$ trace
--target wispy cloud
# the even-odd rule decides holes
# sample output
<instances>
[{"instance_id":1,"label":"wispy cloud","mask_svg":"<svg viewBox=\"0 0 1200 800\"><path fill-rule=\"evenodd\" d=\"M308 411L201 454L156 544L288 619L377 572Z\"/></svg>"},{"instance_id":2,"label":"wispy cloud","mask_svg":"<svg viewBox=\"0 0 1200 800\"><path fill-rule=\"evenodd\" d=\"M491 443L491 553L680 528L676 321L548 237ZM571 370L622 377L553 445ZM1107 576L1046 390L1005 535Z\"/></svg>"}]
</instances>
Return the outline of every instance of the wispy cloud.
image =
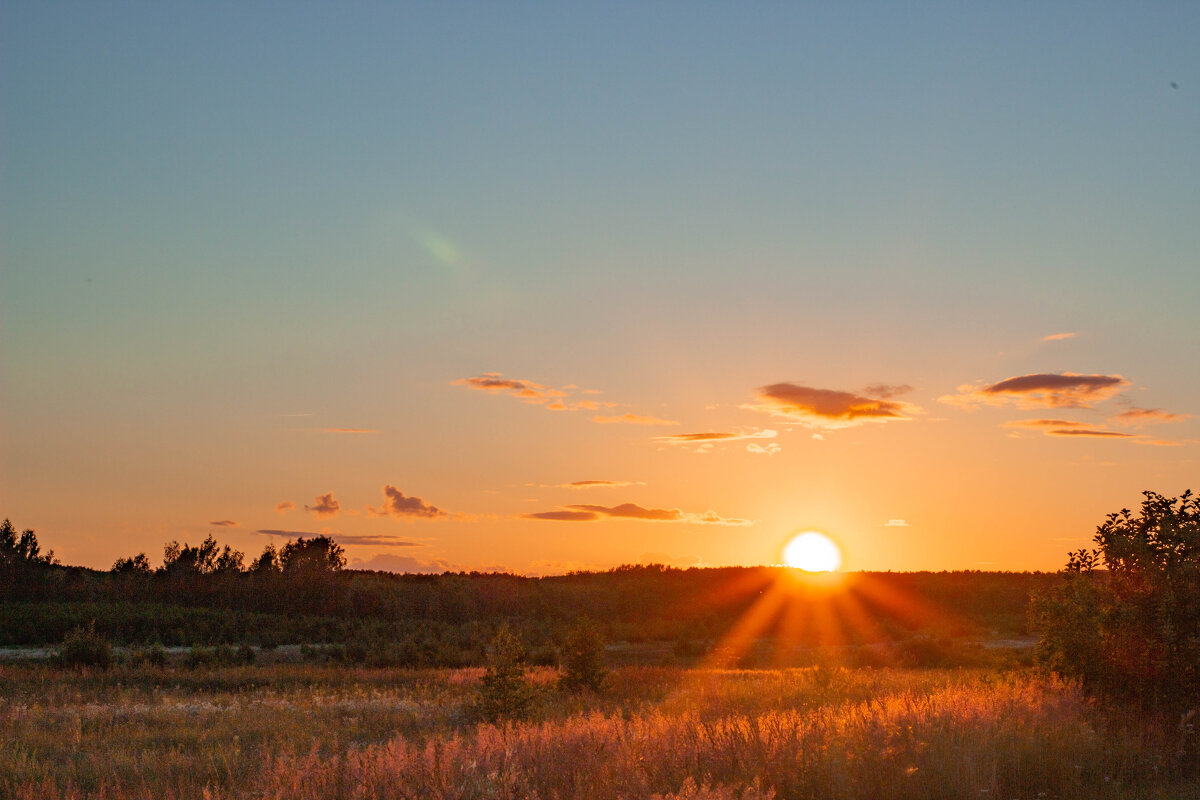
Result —
<instances>
[{"instance_id":1,"label":"wispy cloud","mask_svg":"<svg viewBox=\"0 0 1200 800\"><path fill-rule=\"evenodd\" d=\"M349 562L348 567L357 570L420 574L438 574L446 572L462 571L463 568L441 559L434 559L425 561L409 556L403 556L391 553L378 553L366 559L356 558Z\"/></svg>"},{"instance_id":2,"label":"wispy cloud","mask_svg":"<svg viewBox=\"0 0 1200 800\"><path fill-rule=\"evenodd\" d=\"M329 535L328 533L277 529L260 529L253 532L257 534L290 538L309 538L324 535Z\"/></svg>"},{"instance_id":3,"label":"wispy cloud","mask_svg":"<svg viewBox=\"0 0 1200 800\"><path fill-rule=\"evenodd\" d=\"M449 516L448 512L427 503L418 497L407 496L396 487L389 485L384 485L383 490L385 498L383 505L377 509L368 505L368 512L373 516L388 516L398 519L435 519Z\"/></svg>"},{"instance_id":4,"label":"wispy cloud","mask_svg":"<svg viewBox=\"0 0 1200 800\"><path fill-rule=\"evenodd\" d=\"M652 416L646 416L629 413L617 416L596 416L592 418L593 422L601 424L626 424L671 426L680 424L678 421L660 418Z\"/></svg>"},{"instance_id":5,"label":"wispy cloud","mask_svg":"<svg viewBox=\"0 0 1200 800\"><path fill-rule=\"evenodd\" d=\"M318 518L329 518L337 515L340 510L340 504L334 497L332 491L316 496L314 506L305 505L305 510L311 513Z\"/></svg>"},{"instance_id":6,"label":"wispy cloud","mask_svg":"<svg viewBox=\"0 0 1200 800\"><path fill-rule=\"evenodd\" d=\"M845 391L816 388L784 382L758 388L758 402L744 406L816 430L829 430L857 426L868 422L877 423L911 420L921 410L910 403L878 397L869 397Z\"/></svg>"},{"instance_id":7,"label":"wispy cloud","mask_svg":"<svg viewBox=\"0 0 1200 800\"><path fill-rule=\"evenodd\" d=\"M1118 394L1132 384L1121 375L1081 374L1067 372L1055 374L1041 373L1017 376L989 385L961 385L957 395L945 395L938 399L942 402L966 408L973 408L979 405L1002 405L1011 403L1020 408L1091 408L1096 404Z\"/></svg>"},{"instance_id":8,"label":"wispy cloud","mask_svg":"<svg viewBox=\"0 0 1200 800\"><path fill-rule=\"evenodd\" d=\"M777 432L769 429L756 429L750 431L728 432L704 432L669 435L655 437L656 441L672 444L690 444L706 442L716 442L757 439L769 439L777 437Z\"/></svg>"},{"instance_id":9,"label":"wispy cloud","mask_svg":"<svg viewBox=\"0 0 1200 800\"><path fill-rule=\"evenodd\" d=\"M207 524L214 526L223 527L239 527L239 523L235 521L231 520L219 520L217 521L211 521Z\"/></svg>"},{"instance_id":10,"label":"wispy cloud","mask_svg":"<svg viewBox=\"0 0 1200 800\"><path fill-rule=\"evenodd\" d=\"M863 388L862 394L868 397L887 399L891 399L908 393L912 391L913 387L907 384L898 384L874 383Z\"/></svg>"},{"instance_id":11,"label":"wispy cloud","mask_svg":"<svg viewBox=\"0 0 1200 800\"><path fill-rule=\"evenodd\" d=\"M555 485L555 488L563 488L577 490L595 488L607 488L626 487L634 485L642 485L641 482L602 480L584 480Z\"/></svg>"},{"instance_id":12,"label":"wispy cloud","mask_svg":"<svg viewBox=\"0 0 1200 800\"><path fill-rule=\"evenodd\" d=\"M782 448L778 443L771 442L764 446L753 442L746 445L746 450L754 454L771 455L781 452Z\"/></svg>"},{"instance_id":13,"label":"wispy cloud","mask_svg":"<svg viewBox=\"0 0 1200 800\"><path fill-rule=\"evenodd\" d=\"M1156 446L1178 446L1180 442L1152 439L1141 434L1132 434L1108 430L1103 426L1079 421L1060 419L1027 419L1023 420L1014 420L1004 423L1005 428L1022 428L1032 430L1039 430L1045 435L1054 437L1112 439L1126 440L1141 444Z\"/></svg>"},{"instance_id":14,"label":"wispy cloud","mask_svg":"<svg viewBox=\"0 0 1200 800\"><path fill-rule=\"evenodd\" d=\"M402 547L412 547L421 546L421 543L401 539L392 536L368 534L360 535L339 533L331 536L339 544L358 546Z\"/></svg>"},{"instance_id":15,"label":"wispy cloud","mask_svg":"<svg viewBox=\"0 0 1200 800\"><path fill-rule=\"evenodd\" d=\"M321 429L323 433L346 434L376 434L380 432L378 429L352 428L344 427L330 427Z\"/></svg>"},{"instance_id":16,"label":"wispy cloud","mask_svg":"<svg viewBox=\"0 0 1200 800\"><path fill-rule=\"evenodd\" d=\"M633 503L626 503L615 506L608 506L585 504L568 505L556 510L522 515L525 519L580 522L593 521L605 518L629 519L656 522L686 522L690 523L741 526L752 525L753 521L740 519L723 517L710 510L697 513L684 512L678 509L659 509L645 508Z\"/></svg>"},{"instance_id":17,"label":"wispy cloud","mask_svg":"<svg viewBox=\"0 0 1200 800\"><path fill-rule=\"evenodd\" d=\"M884 527L910 527L909 523L903 519L889 519L885 524L884 522Z\"/></svg>"},{"instance_id":18,"label":"wispy cloud","mask_svg":"<svg viewBox=\"0 0 1200 800\"><path fill-rule=\"evenodd\" d=\"M292 501L284 501L277 503L274 509L277 513L285 513L294 509L296 504Z\"/></svg>"},{"instance_id":19,"label":"wispy cloud","mask_svg":"<svg viewBox=\"0 0 1200 800\"><path fill-rule=\"evenodd\" d=\"M1062 333L1051 334L1042 337L1041 341L1044 342L1058 341L1072 338L1076 336L1077 332L1064 332Z\"/></svg>"},{"instance_id":20,"label":"wispy cloud","mask_svg":"<svg viewBox=\"0 0 1200 800\"><path fill-rule=\"evenodd\" d=\"M543 404L553 399L567 396L565 391L549 388L533 381L504 378L501 373L493 372L453 381L452 384L486 392L490 394L507 394L533 404Z\"/></svg>"},{"instance_id":21,"label":"wispy cloud","mask_svg":"<svg viewBox=\"0 0 1200 800\"><path fill-rule=\"evenodd\" d=\"M1188 419L1191 415L1174 413L1159 408L1149 409L1132 407L1124 411L1120 412L1109 418L1110 422L1121 425L1141 427L1146 424L1154 424L1176 422Z\"/></svg>"}]
</instances>

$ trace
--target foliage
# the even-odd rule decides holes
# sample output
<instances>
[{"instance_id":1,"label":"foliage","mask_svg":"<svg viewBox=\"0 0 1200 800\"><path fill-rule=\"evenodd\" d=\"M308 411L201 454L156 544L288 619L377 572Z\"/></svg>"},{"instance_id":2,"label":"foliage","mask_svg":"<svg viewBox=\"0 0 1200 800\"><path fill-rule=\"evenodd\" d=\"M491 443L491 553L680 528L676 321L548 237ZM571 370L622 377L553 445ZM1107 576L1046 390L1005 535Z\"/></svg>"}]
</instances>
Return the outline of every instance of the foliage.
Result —
<instances>
[{"instance_id":1,"label":"foliage","mask_svg":"<svg viewBox=\"0 0 1200 800\"><path fill-rule=\"evenodd\" d=\"M52 659L55 665L64 668L93 667L107 669L113 662L112 648L108 640L96 632L94 623L72 630L66 637Z\"/></svg>"},{"instance_id":2,"label":"foliage","mask_svg":"<svg viewBox=\"0 0 1200 800\"><path fill-rule=\"evenodd\" d=\"M1041 661L1056 672L1079 679L1088 691L1111 700L1171 711L1194 708L1200 695L1200 499L1189 491L1174 499L1148 491L1137 516L1127 509L1109 515L1094 535L1097 548L1070 553L1062 584L1035 597L1030 614L1042 635L1038 651Z\"/></svg>"},{"instance_id":3,"label":"foliage","mask_svg":"<svg viewBox=\"0 0 1200 800\"><path fill-rule=\"evenodd\" d=\"M584 689L597 692L603 689L607 675L604 660L605 639L603 633L595 622L585 616L568 634L562 651L563 673L560 682L561 687L571 690Z\"/></svg>"},{"instance_id":4,"label":"foliage","mask_svg":"<svg viewBox=\"0 0 1200 800\"><path fill-rule=\"evenodd\" d=\"M9 566L25 565L34 566L38 565L47 566L56 563L52 551L42 554L35 532L29 528L18 536L15 528L7 517L0 525L0 565Z\"/></svg>"},{"instance_id":5,"label":"foliage","mask_svg":"<svg viewBox=\"0 0 1200 800\"><path fill-rule=\"evenodd\" d=\"M479 711L488 720L523 717L530 711L536 696L536 691L526 675L524 659L525 653L523 644L507 625L502 625L492 640L488 655L488 665L481 681L478 702Z\"/></svg>"},{"instance_id":6,"label":"foliage","mask_svg":"<svg viewBox=\"0 0 1200 800\"><path fill-rule=\"evenodd\" d=\"M327 575L344 568L346 561L344 549L328 536L320 535L308 539L301 537L285 545L279 553L279 561L283 573L290 575Z\"/></svg>"}]
</instances>

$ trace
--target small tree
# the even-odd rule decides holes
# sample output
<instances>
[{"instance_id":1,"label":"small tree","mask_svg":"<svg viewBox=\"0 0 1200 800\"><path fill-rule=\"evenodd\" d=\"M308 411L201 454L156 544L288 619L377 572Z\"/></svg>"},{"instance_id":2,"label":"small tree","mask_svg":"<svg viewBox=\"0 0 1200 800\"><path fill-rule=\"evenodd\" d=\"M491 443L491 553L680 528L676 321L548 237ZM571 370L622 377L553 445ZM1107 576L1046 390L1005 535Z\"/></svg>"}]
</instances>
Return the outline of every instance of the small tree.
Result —
<instances>
[{"instance_id":1,"label":"small tree","mask_svg":"<svg viewBox=\"0 0 1200 800\"><path fill-rule=\"evenodd\" d=\"M569 632L562 653L563 673L559 683L564 689L575 690L585 689L597 692L603 690L607 675L604 660L605 639L599 626L590 619L584 618Z\"/></svg>"},{"instance_id":2,"label":"small tree","mask_svg":"<svg viewBox=\"0 0 1200 800\"><path fill-rule=\"evenodd\" d=\"M524 657L524 648L520 640L506 624L500 627L490 645L488 655L488 665L482 680L478 705L481 712L486 718L492 720L521 717L529 712L535 698L535 691L525 674Z\"/></svg>"},{"instance_id":3,"label":"small tree","mask_svg":"<svg viewBox=\"0 0 1200 800\"><path fill-rule=\"evenodd\" d=\"M1095 535L1096 549L1070 553L1063 584L1034 598L1030 616L1042 635L1038 648L1039 659L1056 672L1079 679L1086 690L1099 696L1174 712L1196 706L1200 696L1200 500L1189 491L1174 499L1147 491L1138 516L1126 509L1108 516Z\"/></svg>"},{"instance_id":4,"label":"small tree","mask_svg":"<svg viewBox=\"0 0 1200 800\"><path fill-rule=\"evenodd\" d=\"M67 668L74 667L95 667L106 670L113 661L111 644L95 630L94 620L86 628L78 627L69 632L57 652L53 655L52 660L56 666Z\"/></svg>"}]
</instances>

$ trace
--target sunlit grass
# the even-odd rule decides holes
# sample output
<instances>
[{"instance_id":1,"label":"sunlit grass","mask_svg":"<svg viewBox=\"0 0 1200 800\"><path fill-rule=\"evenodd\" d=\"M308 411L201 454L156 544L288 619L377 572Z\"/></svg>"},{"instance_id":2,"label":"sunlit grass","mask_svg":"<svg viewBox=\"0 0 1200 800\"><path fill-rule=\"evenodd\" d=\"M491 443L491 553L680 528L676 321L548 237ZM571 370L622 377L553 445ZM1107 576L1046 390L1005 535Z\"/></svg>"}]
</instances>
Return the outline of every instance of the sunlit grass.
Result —
<instances>
[{"instance_id":1,"label":"sunlit grass","mask_svg":"<svg viewBox=\"0 0 1200 800\"><path fill-rule=\"evenodd\" d=\"M604 696L563 694L553 688L554 669L534 673L543 699L531 719L502 727L480 722L471 705L481 670L396 671L277 665L190 671L122 668L99 674L63 673L32 666L0 668L0 797L35 798L405 798L648 798L653 796L819 798L1099 798L1195 796L1196 786L1184 784L1167 742L1140 724L1112 728L1071 686L1029 675L957 670L848 670L836 668L749 671L636 668L616 670Z\"/></svg>"}]
</instances>

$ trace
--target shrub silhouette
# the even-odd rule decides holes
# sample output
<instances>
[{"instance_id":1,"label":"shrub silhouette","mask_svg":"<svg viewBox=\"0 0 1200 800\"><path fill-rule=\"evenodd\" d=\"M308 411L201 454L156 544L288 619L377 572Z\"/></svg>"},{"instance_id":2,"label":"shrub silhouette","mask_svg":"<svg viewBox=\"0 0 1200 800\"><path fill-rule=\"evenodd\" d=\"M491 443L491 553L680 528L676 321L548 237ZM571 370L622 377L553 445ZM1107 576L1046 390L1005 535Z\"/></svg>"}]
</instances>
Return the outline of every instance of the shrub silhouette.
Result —
<instances>
[{"instance_id":1,"label":"shrub silhouette","mask_svg":"<svg viewBox=\"0 0 1200 800\"><path fill-rule=\"evenodd\" d=\"M563 672L560 682L562 688L573 690L584 689L597 692L603 690L607 675L607 671L604 664L604 652L605 640L602 632L597 624L588 618L584 618L569 632L562 652Z\"/></svg>"},{"instance_id":2,"label":"shrub silhouette","mask_svg":"<svg viewBox=\"0 0 1200 800\"><path fill-rule=\"evenodd\" d=\"M488 656L488 665L481 682L478 707L483 716L490 720L523 717L530 711L535 697L535 691L525 674L524 657L524 646L506 624L500 627L490 645Z\"/></svg>"},{"instance_id":3,"label":"shrub silhouette","mask_svg":"<svg viewBox=\"0 0 1200 800\"><path fill-rule=\"evenodd\" d=\"M52 657L52 662L57 666L65 668L78 667L94 667L106 670L112 663L113 657L111 645L104 637L96 632L94 621L86 627L77 627L68 633L59 649Z\"/></svg>"},{"instance_id":4,"label":"shrub silhouette","mask_svg":"<svg viewBox=\"0 0 1200 800\"><path fill-rule=\"evenodd\" d=\"M1148 491L1137 516L1127 509L1109 515L1094 535L1097 548L1070 553L1062 584L1035 596L1031 609L1032 624L1042 633L1037 652L1040 661L1057 673L1079 679L1086 690L1096 696L1149 709L1178 712L1200 705L1200 500L1189 491L1174 499Z\"/></svg>"}]
</instances>

